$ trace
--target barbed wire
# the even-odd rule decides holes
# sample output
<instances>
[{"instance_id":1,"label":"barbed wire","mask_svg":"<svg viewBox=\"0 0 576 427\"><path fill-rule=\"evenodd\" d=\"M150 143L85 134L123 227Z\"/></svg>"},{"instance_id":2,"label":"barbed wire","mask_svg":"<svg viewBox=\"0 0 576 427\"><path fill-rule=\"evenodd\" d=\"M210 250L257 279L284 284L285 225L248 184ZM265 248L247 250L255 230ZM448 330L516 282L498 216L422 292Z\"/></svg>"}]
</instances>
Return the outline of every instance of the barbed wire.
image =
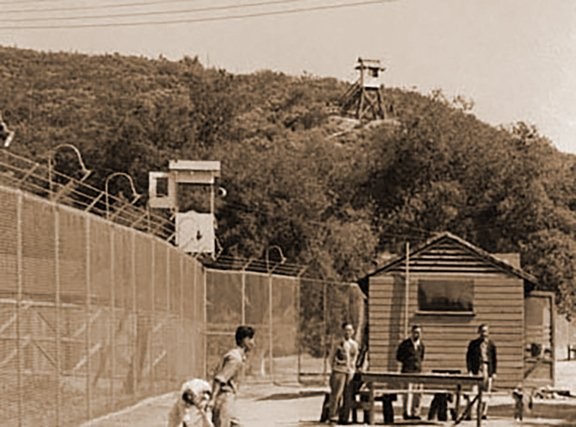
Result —
<instances>
[{"instance_id":1,"label":"barbed wire","mask_svg":"<svg viewBox=\"0 0 576 427\"><path fill-rule=\"evenodd\" d=\"M0 150L0 184L20 189L36 195L107 219L115 223L155 235L164 240L171 241L174 236L175 228L173 223L168 217L141 206L137 206L122 197L108 193L70 176L54 170L49 170L49 166L17 155L7 150Z\"/></svg>"}]
</instances>

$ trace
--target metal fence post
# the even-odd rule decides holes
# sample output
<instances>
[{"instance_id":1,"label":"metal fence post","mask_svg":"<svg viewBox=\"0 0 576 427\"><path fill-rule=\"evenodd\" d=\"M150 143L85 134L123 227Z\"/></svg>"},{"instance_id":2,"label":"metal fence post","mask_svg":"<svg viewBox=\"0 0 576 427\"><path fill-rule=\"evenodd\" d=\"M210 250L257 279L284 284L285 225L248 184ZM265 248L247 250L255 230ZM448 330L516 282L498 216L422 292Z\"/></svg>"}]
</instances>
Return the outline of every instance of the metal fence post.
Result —
<instances>
[{"instance_id":1,"label":"metal fence post","mask_svg":"<svg viewBox=\"0 0 576 427\"><path fill-rule=\"evenodd\" d=\"M152 389L156 391L156 386L153 351L154 347L154 326L157 318L155 297L156 293L156 257L155 240L150 238L151 248L151 299L152 322L151 331L151 336L148 343L149 365L150 377L152 381Z\"/></svg>"},{"instance_id":2,"label":"metal fence post","mask_svg":"<svg viewBox=\"0 0 576 427\"><path fill-rule=\"evenodd\" d=\"M111 311L110 320L110 346L108 350L110 353L110 393L112 405L115 403L115 388L114 384L115 378L115 372L116 354L115 350L116 344L116 339L115 335L116 325L115 301L116 295L116 279L115 281L116 273L115 246L114 242L115 234L115 225L110 224L110 281L111 286L110 299L110 307Z\"/></svg>"},{"instance_id":3,"label":"metal fence post","mask_svg":"<svg viewBox=\"0 0 576 427\"><path fill-rule=\"evenodd\" d=\"M302 337L300 336L301 332L302 316L302 308L300 300L301 295L302 279L302 275L298 273L298 277L296 279L296 336L298 352L298 364L296 376L296 381L300 383L300 376L302 372Z\"/></svg>"},{"instance_id":4,"label":"metal fence post","mask_svg":"<svg viewBox=\"0 0 576 427\"><path fill-rule=\"evenodd\" d=\"M178 364L180 369L184 368L184 372L178 372L178 376L182 375L183 378L187 372L191 371L187 368L190 366L182 366L181 359L182 361L182 355L189 355L186 347L186 343L187 339L190 339L190 334L184 334L185 330L184 303L184 269L183 264L184 260L182 255L178 253L179 265L179 280L180 296L179 319L178 326L179 324L179 336L185 336L188 338L182 342L178 341L178 348L176 353L179 355L180 359ZM188 364L190 359L188 357L185 360ZM184 348L180 348L183 346L184 344Z\"/></svg>"},{"instance_id":5,"label":"metal fence post","mask_svg":"<svg viewBox=\"0 0 576 427\"><path fill-rule=\"evenodd\" d=\"M327 340L328 328L327 309L328 305L327 300L327 283L322 281L323 289L323 325L324 333L322 338L323 356L323 375L325 376L327 373L327 354L326 356Z\"/></svg>"},{"instance_id":6,"label":"metal fence post","mask_svg":"<svg viewBox=\"0 0 576 427\"><path fill-rule=\"evenodd\" d=\"M246 270L243 268L241 271L241 322L243 325L246 324Z\"/></svg>"},{"instance_id":7,"label":"metal fence post","mask_svg":"<svg viewBox=\"0 0 576 427\"><path fill-rule=\"evenodd\" d=\"M203 324L204 346L204 377L206 377L208 373L208 356L207 358L208 350L208 326L207 303L207 280L208 272L206 268L202 267L203 283Z\"/></svg>"},{"instance_id":8,"label":"metal fence post","mask_svg":"<svg viewBox=\"0 0 576 427\"><path fill-rule=\"evenodd\" d=\"M85 307L86 313L86 360L87 364L86 387L87 419L92 419L92 407L91 403L92 398L91 375L92 370L91 355L91 276L91 272L90 268L91 258L90 241L91 243L90 223L90 219L88 215L84 213L85 229L85 242L86 246L85 251L86 260L85 271L86 293Z\"/></svg>"},{"instance_id":9,"label":"metal fence post","mask_svg":"<svg viewBox=\"0 0 576 427\"><path fill-rule=\"evenodd\" d=\"M52 205L52 207L54 214L54 240L54 265L55 283L56 323L55 333L56 335L56 344L55 348L56 354L56 425L60 425L61 394L60 386L61 376L61 347L62 343L61 336L61 293L60 260L60 238L60 218L58 206L55 201Z\"/></svg>"},{"instance_id":10,"label":"metal fence post","mask_svg":"<svg viewBox=\"0 0 576 427\"><path fill-rule=\"evenodd\" d=\"M132 357L132 392L135 397L137 395L138 365L139 356L138 353L138 336L139 332L138 325L138 315L136 294L136 253L135 234L135 230L131 230L131 279L132 311L132 319L133 335L134 339L132 343L132 347L131 351Z\"/></svg>"},{"instance_id":11,"label":"metal fence post","mask_svg":"<svg viewBox=\"0 0 576 427\"><path fill-rule=\"evenodd\" d=\"M273 294L272 296L273 289L272 282L273 278L272 274L269 274L269 334L269 367L270 375L273 382L274 378L274 371L273 350Z\"/></svg>"},{"instance_id":12,"label":"metal fence post","mask_svg":"<svg viewBox=\"0 0 576 427\"><path fill-rule=\"evenodd\" d=\"M169 332L173 327L172 315L171 308L171 299L170 297L172 284L170 278L170 257L171 253L170 248L167 248L166 251L165 263L166 267L165 276L166 290L167 300L166 311L167 321ZM168 363L165 364L166 368L164 375L164 381L172 379L169 376L170 370L169 355L167 351L166 355L166 359ZM167 339L166 334L163 334L163 340L164 350L167 346ZM162 390L165 390L165 381L162 386Z\"/></svg>"},{"instance_id":13,"label":"metal fence post","mask_svg":"<svg viewBox=\"0 0 576 427\"><path fill-rule=\"evenodd\" d=\"M16 313L16 333L17 365L17 393L18 399L17 403L18 417L18 426L22 427L24 392L24 387L22 375L23 367L22 341L21 330L22 303L23 293L23 229L22 220L23 198L22 192L18 189L17 194L17 210L16 214L17 218L16 225L17 243L17 251L16 255L17 259L17 290Z\"/></svg>"}]
</instances>

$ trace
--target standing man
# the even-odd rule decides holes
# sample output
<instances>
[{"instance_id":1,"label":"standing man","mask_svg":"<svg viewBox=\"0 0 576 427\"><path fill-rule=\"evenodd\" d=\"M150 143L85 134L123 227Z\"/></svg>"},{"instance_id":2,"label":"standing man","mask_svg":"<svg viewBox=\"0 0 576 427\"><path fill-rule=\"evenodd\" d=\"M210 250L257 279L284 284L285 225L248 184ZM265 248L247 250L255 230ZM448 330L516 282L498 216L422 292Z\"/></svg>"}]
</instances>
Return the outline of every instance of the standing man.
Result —
<instances>
[{"instance_id":1,"label":"standing man","mask_svg":"<svg viewBox=\"0 0 576 427\"><path fill-rule=\"evenodd\" d=\"M235 409L235 405L238 388L238 380L244 367L246 359L246 354L252 350L255 346L254 336L256 332L251 326L238 326L235 335L236 347L225 354L214 376L212 389L213 403L213 422L215 427L227 427L240 426Z\"/></svg>"},{"instance_id":2,"label":"standing man","mask_svg":"<svg viewBox=\"0 0 576 427\"><path fill-rule=\"evenodd\" d=\"M356 341L352 338L354 334L354 328L351 323L346 322L342 324L343 337L339 341L333 353L331 360L330 390L329 411L328 421L333 422L337 422L342 425L347 423L353 397L352 394L352 379L354 375L356 366L356 362L359 352L359 347Z\"/></svg>"},{"instance_id":3,"label":"standing man","mask_svg":"<svg viewBox=\"0 0 576 427\"><path fill-rule=\"evenodd\" d=\"M479 337L469 342L466 358L468 374L481 375L484 380L482 390L489 393L492 387L492 380L496 377L497 359L496 347L492 340L489 339L489 327L485 324L481 324L478 328ZM485 400L482 404L482 419L486 419L488 406Z\"/></svg>"},{"instance_id":4,"label":"standing man","mask_svg":"<svg viewBox=\"0 0 576 427\"><path fill-rule=\"evenodd\" d=\"M425 352L425 347L421 339L422 333L422 329L420 325L413 325L411 329L411 335L399 344L396 356L397 361L401 363L401 373L418 373L422 372L422 368ZM408 390L404 397L403 404L403 419L420 420L421 398L421 393L416 390L421 389L421 384L411 384L408 384Z\"/></svg>"}]
</instances>

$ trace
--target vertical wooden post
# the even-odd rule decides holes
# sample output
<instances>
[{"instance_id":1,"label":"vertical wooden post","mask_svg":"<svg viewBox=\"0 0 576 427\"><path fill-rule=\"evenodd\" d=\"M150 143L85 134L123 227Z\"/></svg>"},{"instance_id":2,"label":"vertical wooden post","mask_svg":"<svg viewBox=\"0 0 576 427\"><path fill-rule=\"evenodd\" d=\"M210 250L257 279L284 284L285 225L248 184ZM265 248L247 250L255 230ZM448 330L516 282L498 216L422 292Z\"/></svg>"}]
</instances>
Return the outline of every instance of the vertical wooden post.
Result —
<instances>
[{"instance_id":1,"label":"vertical wooden post","mask_svg":"<svg viewBox=\"0 0 576 427\"><path fill-rule=\"evenodd\" d=\"M460 415L460 407L462 390L462 386L461 384L457 384L456 388L455 407L455 411L456 419L459 419Z\"/></svg>"},{"instance_id":2,"label":"vertical wooden post","mask_svg":"<svg viewBox=\"0 0 576 427\"><path fill-rule=\"evenodd\" d=\"M368 401L369 403L368 420L367 420L369 425L374 425L375 413L375 395L374 382L369 380L368 385L369 393L369 397Z\"/></svg>"},{"instance_id":3,"label":"vertical wooden post","mask_svg":"<svg viewBox=\"0 0 576 427\"><path fill-rule=\"evenodd\" d=\"M483 402L483 398L482 393L483 395L483 391L484 381L483 383L478 385L478 392L477 413L477 424L476 422L477 427L481 427L482 422Z\"/></svg>"},{"instance_id":4,"label":"vertical wooden post","mask_svg":"<svg viewBox=\"0 0 576 427\"><path fill-rule=\"evenodd\" d=\"M404 319L404 336L407 336L409 331L409 300L410 294L409 290L410 282L410 272L409 268L410 260L410 243L408 242L406 243L405 266L405 296Z\"/></svg>"}]
</instances>

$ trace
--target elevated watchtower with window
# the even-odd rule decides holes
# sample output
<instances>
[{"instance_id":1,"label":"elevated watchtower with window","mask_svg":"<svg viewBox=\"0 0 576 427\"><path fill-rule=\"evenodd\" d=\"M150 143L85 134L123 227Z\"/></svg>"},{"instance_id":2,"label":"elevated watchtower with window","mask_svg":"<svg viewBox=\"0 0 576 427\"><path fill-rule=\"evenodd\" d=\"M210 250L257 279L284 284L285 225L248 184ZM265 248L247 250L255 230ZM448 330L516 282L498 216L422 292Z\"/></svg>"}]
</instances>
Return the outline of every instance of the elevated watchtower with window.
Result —
<instances>
[{"instance_id":1,"label":"elevated watchtower with window","mask_svg":"<svg viewBox=\"0 0 576 427\"><path fill-rule=\"evenodd\" d=\"M353 84L344 97L342 105L342 112L346 115L352 115L359 120L376 120L385 118L385 111L383 103L383 97L381 89L380 73L386 69L381 66L380 60L358 58L358 62L355 68L359 73L359 79Z\"/></svg>"},{"instance_id":2,"label":"elevated watchtower with window","mask_svg":"<svg viewBox=\"0 0 576 427\"><path fill-rule=\"evenodd\" d=\"M215 179L220 176L220 161L213 161L170 160L168 172L149 172L149 207L153 208L170 209L175 219L175 245L188 253L215 253L215 215L214 210L215 188ZM185 199L194 201L194 208L182 212L182 203ZM192 187L197 190L183 194L183 187ZM209 190L206 204L205 190Z\"/></svg>"}]
</instances>

